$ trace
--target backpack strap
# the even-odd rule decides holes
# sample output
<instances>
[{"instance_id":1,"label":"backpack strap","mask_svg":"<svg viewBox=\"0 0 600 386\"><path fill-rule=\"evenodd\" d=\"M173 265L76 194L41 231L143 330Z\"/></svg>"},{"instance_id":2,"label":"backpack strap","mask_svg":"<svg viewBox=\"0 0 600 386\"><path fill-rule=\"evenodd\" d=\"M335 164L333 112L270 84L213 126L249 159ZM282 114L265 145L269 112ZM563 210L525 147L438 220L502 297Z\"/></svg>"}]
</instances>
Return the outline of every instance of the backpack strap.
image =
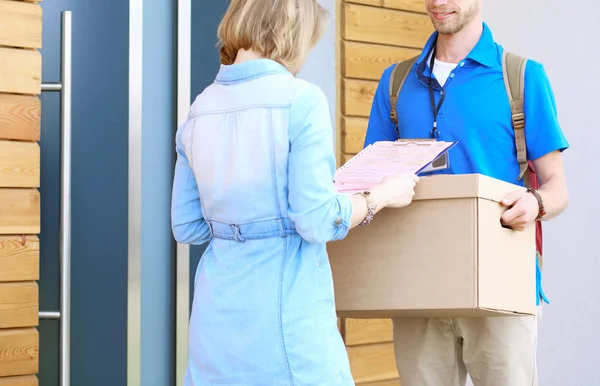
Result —
<instances>
[{"instance_id":1,"label":"backpack strap","mask_svg":"<svg viewBox=\"0 0 600 386\"><path fill-rule=\"evenodd\" d=\"M390 117L396 127L396 131L400 137L398 126L398 120L396 108L400 91L414 63L415 63L419 56L414 57L409 59L395 64L390 77L389 89L390 107Z\"/></svg>"},{"instance_id":2,"label":"backpack strap","mask_svg":"<svg viewBox=\"0 0 600 386\"><path fill-rule=\"evenodd\" d=\"M505 85L510 104L512 118L512 122L515 138L515 143L517 154L517 158L520 168L520 172L518 179L524 178L525 187L530 187L530 179L524 130L525 125L524 104L524 84L525 68L527 60L514 54L504 51L502 59L502 68Z\"/></svg>"},{"instance_id":3,"label":"backpack strap","mask_svg":"<svg viewBox=\"0 0 600 386\"><path fill-rule=\"evenodd\" d=\"M533 167L527 159L526 148L526 143L524 133L525 122L524 107L524 87L525 67L528 59L504 51L502 61L503 76L512 114L512 124L515 134L515 142L518 162L520 166L520 172L519 179L523 178L526 188L538 188L537 177ZM536 222L536 243L538 268L540 271L543 267L543 256L541 252L541 238L542 228L541 223ZM537 272L537 280L540 280L539 276L540 272ZM545 299L545 295L542 292L541 296ZM538 243L538 235L540 239Z\"/></svg>"}]
</instances>

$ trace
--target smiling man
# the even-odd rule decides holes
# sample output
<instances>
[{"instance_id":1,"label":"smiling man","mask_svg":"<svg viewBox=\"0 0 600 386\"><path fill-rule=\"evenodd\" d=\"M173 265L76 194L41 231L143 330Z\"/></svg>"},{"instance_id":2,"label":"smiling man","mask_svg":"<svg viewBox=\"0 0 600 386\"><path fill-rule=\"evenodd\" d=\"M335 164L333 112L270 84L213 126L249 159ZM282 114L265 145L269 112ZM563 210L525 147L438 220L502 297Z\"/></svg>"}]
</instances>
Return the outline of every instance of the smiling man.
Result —
<instances>
[{"instance_id":1,"label":"smiling man","mask_svg":"<svg viewBox=\"0 0 600 386\"><path fill-rule=\"evenodd\" d=\"M521 104L517 99L511 109L502 66L504 50L493 38L491 31L482 19L482 0L425 0L426 8L436 31L432 34L420 56L384 70L374 98L364 146L382 140L395 140L399 138L430 138L459 143L449 154L449 169L433 172L457 174L479 173L511 183L531 187L526 191L520 190L508 195L503 202L507 209L499 220L506 226L518 231L535 225L538 231L537 248L541 255L541 221L552 219L565 210L569 199L561 152L570 147L559 125L553 92L543 67L540 63L528 59L524 72L524 97ZM467 372L477 386L537 386L536 354L538 317L445 318L403 319L394 320L395 355L402 386L465 386ZM547 300L542 290L540 263L538 259L537 282L536 300ZM406 68L404 82L390 82L395 68ZM401 88L398 95L390 84Z\"/></svg>"}]
</instances>

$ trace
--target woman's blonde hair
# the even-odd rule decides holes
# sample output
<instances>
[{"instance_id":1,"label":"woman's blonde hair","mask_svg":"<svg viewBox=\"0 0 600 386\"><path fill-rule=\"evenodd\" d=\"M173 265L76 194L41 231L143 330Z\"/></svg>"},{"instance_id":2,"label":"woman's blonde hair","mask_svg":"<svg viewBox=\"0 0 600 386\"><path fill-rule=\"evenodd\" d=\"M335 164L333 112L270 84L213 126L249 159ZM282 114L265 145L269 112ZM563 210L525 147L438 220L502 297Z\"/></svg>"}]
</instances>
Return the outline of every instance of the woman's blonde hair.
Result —
<instances>
[{"instance_id":1,"label":"woman's blonde hair","mask_svg":"<svg viewBox=\"0 0 600 386\"><path fill-rule=\"evenodd\" d=\"M293 73L298 72L306 56L323 34L329 15L325 9L315 0L232 0L218 28L221 63L226 65L233 64L240 49L251 50L255 51L265 58L277 61Z\"/></svg>"}]
</instances>

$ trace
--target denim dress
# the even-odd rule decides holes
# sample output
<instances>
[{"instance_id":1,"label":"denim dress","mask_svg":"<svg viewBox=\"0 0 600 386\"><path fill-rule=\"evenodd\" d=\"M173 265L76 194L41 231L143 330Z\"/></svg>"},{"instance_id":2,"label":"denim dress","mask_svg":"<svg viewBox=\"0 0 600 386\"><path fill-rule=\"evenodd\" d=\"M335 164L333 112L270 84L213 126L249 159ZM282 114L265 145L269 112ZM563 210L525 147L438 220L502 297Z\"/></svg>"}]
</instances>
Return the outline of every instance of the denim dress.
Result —
<instances>
[{"instance_id":1,"label":"denim dress","mask_svg":"<svg viewBox=\"0 0 600 386\"><path fill-rule=\"evenodd\" d=\"M226 385L237 386L319 386L354 385L344 344L337 328L332 277L325 243L346 237L353 208L349 197L337 193L332 184L335 167L333 133L327 99L319 88L295 77L275 61L261 59L221 67L215 81L196 98L187 120L177 131L176 142L177 158L173 189L172 227L175 238L179 243L196 244L209 243L197 269L189 334L189 360L185 382L186 386Z\"/></svg>"}]
</instances>

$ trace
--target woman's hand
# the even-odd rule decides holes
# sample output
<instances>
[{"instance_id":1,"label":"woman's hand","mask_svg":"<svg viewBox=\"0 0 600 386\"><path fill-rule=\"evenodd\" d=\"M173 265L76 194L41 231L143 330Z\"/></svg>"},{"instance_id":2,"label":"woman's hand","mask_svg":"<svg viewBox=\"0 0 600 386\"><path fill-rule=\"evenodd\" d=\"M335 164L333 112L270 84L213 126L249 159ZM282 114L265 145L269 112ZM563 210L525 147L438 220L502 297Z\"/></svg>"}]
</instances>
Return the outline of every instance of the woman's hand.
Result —
<instances>
[{"instance_id":1,"label":"woman's hand","mask_svg":"<svg viewBox=\"0 0 600 386\"><path fill-rule=\"evenodd\" d=\"M415 186L420 181L419 177L413 174L400 173L386 178L378 185L371 190L383 200L382 206L396 208L405 207L411 203L415 194Z\"/></svg>"}]
</instances>

